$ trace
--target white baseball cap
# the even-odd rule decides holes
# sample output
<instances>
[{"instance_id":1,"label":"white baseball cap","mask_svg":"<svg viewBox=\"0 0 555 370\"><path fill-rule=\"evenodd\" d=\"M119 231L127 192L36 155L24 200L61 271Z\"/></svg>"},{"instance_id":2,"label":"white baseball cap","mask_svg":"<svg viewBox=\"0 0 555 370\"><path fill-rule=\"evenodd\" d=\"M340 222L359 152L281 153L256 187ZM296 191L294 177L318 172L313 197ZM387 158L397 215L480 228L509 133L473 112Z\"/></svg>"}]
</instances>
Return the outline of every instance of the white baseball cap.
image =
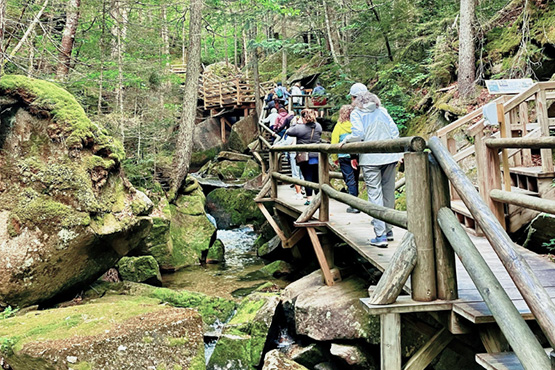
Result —
<instances>
[{"instance_id":1,"label":"white baseball cap","mask_svg":"<svg viewBox=\"0 0 555 370\"><path fill-rule=\"evenodd\" d=\"M368 92L367 86L361 83L356 83L352 85L350 89L350 95L356 97L361 94L365 92Z\"/></svg>"}]
</instances>

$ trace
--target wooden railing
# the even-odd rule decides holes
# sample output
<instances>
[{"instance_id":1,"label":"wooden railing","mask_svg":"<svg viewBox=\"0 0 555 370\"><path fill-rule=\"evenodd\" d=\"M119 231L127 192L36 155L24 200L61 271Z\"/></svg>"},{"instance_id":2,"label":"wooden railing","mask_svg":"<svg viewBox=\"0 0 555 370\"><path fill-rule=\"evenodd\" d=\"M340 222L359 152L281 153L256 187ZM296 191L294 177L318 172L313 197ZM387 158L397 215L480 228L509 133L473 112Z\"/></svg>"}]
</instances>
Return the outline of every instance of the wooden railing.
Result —
<instances>
[{"instance_id":1,"label":"wooden railing","mask_svg":"<svg viewBox=\"0 0 555 370\"><path fill-rule=\"evenodd\" d=\"M199 98L203 100L204 104L204 109L229 107L230 106L240 106L249 103L255 103L255 97L254 80L240 75L227 78L220 77L216 75L202 75L199 80ZM266 95L272 85L272 82L259 83L259 88L260 96Z\"/></svg>"},{"instance_id":2,"label":"wooden railing","mask_svg":"<svg viewBox=\"0 0 555 370\"><path fill-rule=\"evenodd\" d=\"M309 187L319 191L311 203L296 220L295 226L307 229L313 243L318 243L314 228L324 226L330 221L329 199L333 198L378 219L408 229L406 235L394 255L370 299L371 304L392 304L397 298L411 275L411 294L414 301L456 300L458 294L454 253L458 255L500 327L525 369L549 369L549 359L544 350L450 209L449 182L462 199L480 226L530 308L551 345L555 345L555 305L524 258L517 252L503 227L449 152L435 136L428 144L432 154L425 153L426 142L418 136L391 140L344 144L309 144L272 147L266 140L262 141L270 150L269 173L257 198L262 212L269 213L261 202L278 200L278 181ZM404 153L407 211L399 211L371 204L356 197L336 191L330 185L328 156L333 153ZM319 183L304 181L278 173L279 153L292 151L319 152ZM491 139L485 142L494 158L499 148L552 148L555 144L551 139L542 138L531 143L522 139ZM400 330L400 319L385 309L382 319L382 335L392 330ZM325 259L316 252L326 283L332 285L334 280ZM397 364L392 370L400 370L400 348L393 352L387 349L387 338L382 336L382 350L399 359L391 362ZM299 230L288 239L283 236L287 246L292 244L290 239L302 235ZM542 207L546 210L553 210L552 205ZM492 197L502 197L494 191ZM318 210L318 220L312 220Z\"/></svg>"}]
</instances>

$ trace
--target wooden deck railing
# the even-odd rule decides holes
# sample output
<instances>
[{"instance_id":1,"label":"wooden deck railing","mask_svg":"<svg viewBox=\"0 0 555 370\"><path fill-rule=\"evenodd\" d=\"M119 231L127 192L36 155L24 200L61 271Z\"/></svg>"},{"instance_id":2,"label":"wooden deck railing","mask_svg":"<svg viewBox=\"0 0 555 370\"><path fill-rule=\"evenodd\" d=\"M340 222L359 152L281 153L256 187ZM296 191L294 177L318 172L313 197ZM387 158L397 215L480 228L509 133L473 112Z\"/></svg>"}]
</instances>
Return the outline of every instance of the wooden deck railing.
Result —
<instances>
[{"instance_id":1,"label":"wooden deck railing","mask_svg":"<svg viewBox=\"0 0 555 370\"><path fill-rule=\"evenodd\" d=\"M203 100L205 110L212 108L220 108L234 106L240 106L249 103L255 103L255 97L254 80L240 75L225 78L215 75L201 75L199 79L199 98ZM267 94L272 85L272 82L259 83L259 90L261 97Z\"/></svg>"},{"instance_id":2,"label":"wooden deck railing","mask_svg":"<svg viewBox=\"0 0 555 370\"><path fill-rule=\"evenodd\" d=\"M432 138L427 145L433 153L425 153L426 142L417 136L377 142L352 143L343 145L331 144L307 144L291 146L272 146L264 140L270 152L269 174L256 200L263 212L269 213L261 202L279 199L278 181L309 187L319 191L312 201L295 222L295 226L307 229L314 244L318 241L313 228L325 226L330 221L329 199L333 198L371 216L406 229L407 233L370 299L373 304L390 304L396 300L410 274L412 300L430 302L435 300L450 301L458 299L455 260L456 252L525 369L549 369L549 359L542 347L467 235L450 210L449 181L467 206L506 268L552 346L555 344L555 305L524 258L517 252L503 227L449 152L438 138ZM330 153L404 153L407 201L407 211L398 211L371 204L356 197L336 191L329 185L329 157ZM278 172L279 154L292 151L319 152L319 183L310 182L292 178ZM540 138L531 142L527 139L491 139L485 142L490 151L490 157L498 158L498 148L550 148L554 146L553 139ZM385 311L382 318L382 333L400 329L400 320L393 316L398 314ZM326 283L334 284L328 266L317 252ZM400 356L400 349L390 350L382 346L382 356L385 350L388 356ZM504 193L492 192L492 198L503 199ZM319 211L318 221L311 219ZM541 207L552 210L553 204ZM527 202L526 198L518 197L520 201ZM390 361L399 364L400 370L400 361Z\"/></svg>"}]
</instances>

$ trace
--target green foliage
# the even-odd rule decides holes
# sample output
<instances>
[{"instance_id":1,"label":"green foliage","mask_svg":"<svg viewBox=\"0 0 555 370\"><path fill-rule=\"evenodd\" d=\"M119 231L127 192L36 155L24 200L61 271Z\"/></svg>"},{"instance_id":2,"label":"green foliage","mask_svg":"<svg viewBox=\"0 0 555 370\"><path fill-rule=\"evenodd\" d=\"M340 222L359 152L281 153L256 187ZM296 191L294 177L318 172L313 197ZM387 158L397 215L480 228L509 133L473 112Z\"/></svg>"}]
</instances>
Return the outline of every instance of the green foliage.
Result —
<instances>
[{"instance_id":1,"label":"green foliage","mask_svg":"<svg viewBox=\"0 0 555 370\"><path fill-rule=\"evenodd\" d=\"M15 309L10 306L8 306L1 312L0 313L0 320L3 320L8 318L11 317L16 314L19 310L20 309L16 308Z\"/></svg>"}]
</instances>

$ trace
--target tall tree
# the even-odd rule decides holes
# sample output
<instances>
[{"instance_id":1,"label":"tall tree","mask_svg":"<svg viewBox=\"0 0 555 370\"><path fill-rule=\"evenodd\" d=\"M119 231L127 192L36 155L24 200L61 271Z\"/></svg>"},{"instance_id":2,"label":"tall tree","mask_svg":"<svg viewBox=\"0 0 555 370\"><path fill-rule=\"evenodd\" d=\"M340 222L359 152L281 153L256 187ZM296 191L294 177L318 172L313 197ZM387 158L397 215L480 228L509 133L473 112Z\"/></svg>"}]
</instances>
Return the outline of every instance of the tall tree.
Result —
<instances>
[{"instance_id":1,"label":"tall tree","mask_svg":"<svg viewBox=\"0 0 555 370\"><path fill-rule=\"evenodd\" d=\"M68 74L71 62L71 56L74 44L76 31L78 26L79 16L80 0L68 0L66 11L66 21L62 37L57 72L57 78L62 79Z\"/></svg>"},{"instance_id":2,"label":"tall tree","mask_svg":"<svg viewBox=\"0 0 555 370\"><path fill-rule=\"evenodd\" d=\"M185 181L188 173L193 144L193 132L196 113L198 92L198 82L200 73L201 59L201 32L202 10L204 4L204 0L191 0L190 5L189 32L189 44L187 52L187 69L184 90L184 94L182 114L182 118L178 133L177 146L173 162L174 173L172 177L170 193L170 198L174 200Z\"/></svg>"},{"instance_id":3,"label":"tall tree","mask_svg":"<svg viewBox=\"0 0 555 370\"><path fill-rule=\"evenodd\" d=\"M460 0L460 20L459 43L459 60L458 83L458 88L461 98L465 99L469 98L474 94L475 86L475 60L474 31L475 10L476 0Z\"/></svg>"},{"instance_id":4,"label":"tall tree","mask_svg":"<svg viewBox=\"0 0 555 370\"><path fill-rule=\"evenodd\" d=\"M1 67L4 63L4 54L5 50L4 47L4 43L6 24L6 12L7 0L0 0L0 65Z\"/></svg>"}]
</instances>

